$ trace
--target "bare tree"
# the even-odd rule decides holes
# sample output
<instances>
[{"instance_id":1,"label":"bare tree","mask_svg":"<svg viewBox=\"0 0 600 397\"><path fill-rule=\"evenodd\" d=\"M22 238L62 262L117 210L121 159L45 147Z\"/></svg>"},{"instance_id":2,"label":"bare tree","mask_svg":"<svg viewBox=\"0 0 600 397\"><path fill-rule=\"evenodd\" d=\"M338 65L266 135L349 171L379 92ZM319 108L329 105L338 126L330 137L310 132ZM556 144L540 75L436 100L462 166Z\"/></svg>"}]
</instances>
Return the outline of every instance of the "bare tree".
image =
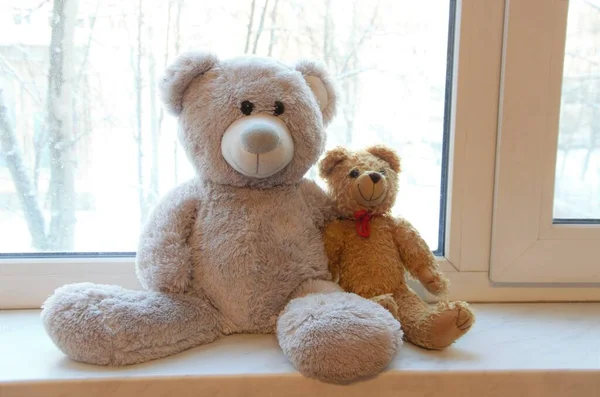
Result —
<instances>
[{"instance_id":1,"label":"bare tree","mask_svg":"<svg viewBox=\"0 0 600 397\"><path fill-rule=\"evenodd\" d=\"M159 165L159 155L158 151L159 141L159 114L157 102L156 82L156 61L154 51L148 51L148 65L150 96L150 109L149 113L150 119L151 145L151 159L150 184L146 202L146 206L152 206L159 196L159 177L158 173ZM151 44L154 39L154 31L151 25L148 29L148 39Z\"/></svg>"},{"instance_id":2,"label":"bare tree","mask_svg":"<svg viewBox=\"0 0 600 397\"><path fill-rule=\"evenodd\" d=\"M257 53L258 44L264 28L264 23L267 10L269 2L269 0L265 0L265 3L262 10L259 25L256 33L255 36L252 53L255 54Z\"/></svg>"},{"instance_id":3,"label":"bare tree","mask_svg":"<svg viewBox=\"0 0 600 397\"><path fill-rule=\"evenodd\" d=\"M74 154L73 108L74 76L73 64L74 54L74 33L78 0L54 0L51 23L52 28L49 52L49 60L46 115L47 138L42 141L47 147L50 154L50 184L47 198L50 206L50 220L47 228L34 182L31 178L21 154L15 134L11 127L7 117L7 111L2 98L0 98L0 135L2 147L6 157L13 181L21 202L34 247L39 250L72 251L74 244L74 229L76 221L75 211L76 207L75 176L76 162Z\"/></svg>"},{"instance_id":4,"label":"bare tree","mask_svg":"<svg viewBox=\"0 0 600 397\"><path fill-rule=\"evenodd\" d=\"M33 246L39 250L43 250L47 248L45 229L45 220L27 170L16 136L8 119L7 109L4 103L3 91L0 88L0 148L7 161L8 168L15 186L21 205L24 210L24 216L32 239Z\"/></svg>"},{"instance_id":5,"label":"bare tree","mask_svg":"<svg viewBox=\"0 0 600 397\"><path fill-rule=\"evenodd\" d=\"M365 43L372 35L378 13L379 1L373 3L373 10L369 19L365 21L362 11L359 7L359 0L343 4L347 7L352 7L351 22L348 37L343 37L337 32L333 15L333 0L325 0L322 21L322 30L310 25L305 26L306 34L297 36L297 41L306 37L314 48L320 50L324 61L336 76L342 99L340 109L346 125L344 131L344 144L348 146L352 144L357 99L359 94L359 74L371 69L370 67L361 67L359 60L359 54ZM299 3L300 14L305 14L308 10L304 7L304 3ZM316 175L311 169L310 177Z\"/></svg>"},{"instance_id":6,"label":"bare tree","mask_svg":"<svg viewBox=\"0 0 600 397\"><path fill-rule=\"evenodd\" d=\"M253 23L255 10L256 0L252 0L250 13L249 20L247 27L246 41L245 42L244 53L248 53L249 49L251 36L252 32Z\"/></svg>"},{"instance_id":7,"label":"bare tree","mask_svg":"<svg viewBox=\"0 0 600 397\"><path fill-rule=\"evenodd\" d=\"M52 15L52 32L50 44L50 62L48 78L47 116L48 142L51 160L51 172L49 196L51 205L51 210L48 240L48 246L55 250L63 251L72 251L74 244L74 228L76 221L75 211L76 207L75 178L76 161L74 157L74 149L72 142L74 137L72 112L74 73L73 67L74 51L74 34L78 0L55 0Z\"/></svg>"},{"instance_id":8,"label":"bare tree","mask_svg":"<svg viewBox=\"0 0 600 397\"><path fill-rule=\"evenodd\" d=\"M585 179L592 155L600 146L600 128L597 127L600 121L600 85L597 73L600 63L590 53L590 49L597 48L600 30L598 24L600 13L600 8L594 2L586 2L590 12L580 17L577 35L581 38L588 38L576 47L567 46L565 54L566 58L562 89L563 103L561 110L560 140L558 150L563 153L563 160L559 172L559 178L563 177L566 165L571 151L580 150L585 150L583 163L580 169L580 179Z\"/></svg>"},{"instance_id":9,"label":"bare tree","mask_svg":"<svg viewBox=\"0 0 600 397\"><path fill-rule=\"evenodd\" d=\"M277 14L278 10L279 0L275 0L271 13L271 18L270 22L271 26L270 33L270 37L268 49L268 57L272 56L274 46L276 42L276 30Z\"/></svg>"},{"instance_id":10,"label":"bare tree","mask_svg":"<svg viewBox=\"0 0 600 397\"><path fill-rule=\"evenodd\" d=\"M359 74L372 69L371 67L361 67L359 53L373 33L378 13L380 1L367 3L373 7L369 19L365 21L362 11L359 7L360 2L355 0L351 3L343 3L352 7L352 17L349 38L340 38L336 31L333 17L332 0L325 0L323 20L322 47L323 59L336 75L342 98L340 109L346 123L344 145L351 145L354 133L354 128L357 98L359 93ZM312 36L318 34L308 26L309 37L313 43L319 43L318 39Z\"/></svg>"},{"instance_id":11,"label":"bare tree","mask_svg":"<svg viewBox=\"0 0 600 397\"><path fill-rule=\"evenodd\" d=\"M361 67L359 61L358 55L365 43L371 36L376 25L376 21L378 14L380 1L376 1L373 6L373 10L371 16L362 30L359 17L360 13L356 1L353 5L353 21L351 33L350 45L345 56L342 61L340 72L339 79L343 79L348 100L343 111L344 116L347 126L347 134L346 138L347 144L351 143L354 132L354 128L356 109L356 104L359 92L359 84L358 75L363 72L372 69L369 67Z\"/></svg>"},{"instance_id":12,"label":"bare tree","mask_svg":"<svg viewBox=\"0 0 600 397\"><path fill-rule=\"evenodd\" d=\"M165 41L165 47L163 57L163 68L166 68L169 60L170 49L171 27L172 12L173 4L173 0L169 0L167 8L166 24L165 29L166 38ZM160 135L162 129L162 125L164 118L164 109L162 106L159 108L158 125L158 131Z\"/></svg>"},{"instance_id":13,"label":"bare tree","mask_svg":"<svg viewBox=\"0 0 600 397\"><path fill-rule=\"evenodd\" d=\"M98 18L97 17L99 13L100 7L102 3L102 0L97 0L96 3L95 11L93 19L91 23L90 29L90 33L89 33L82 63L81 63L75 85L75 89L78 89L82 79L85 75L86 67L88 63L92 40L94 36L94 32Z\"/></svg>"},{"instance_id":14,"label":"bare tree","mask_svg":"<svg viewBox=\"0 0 600 397\"><path fill-rule=\"evenodd\" d=\"M39 106L42 102L42 98L39 92L35 89L30 89L20 74L2 54L0 54L0 65L2 65L2 69L6 71L7 75L9 75L16 79L21 89L28 94L35 104Z\"/></svg>"},{"instance_id":15,"label":"bare tree","mask_svg":"<svg viewBox=\"0 0 600 397\"><path fill-rule=\"evenodd\" d=\"M0 54L0 63L7 74L11 76L19 83L19 87L22 91L27 93L36 106L42 106L42 99L36 87L32 90L27 85L20 74L2 54ZM32 185L32 190L37 194L41 153L46 146L44 143L44 138L43 134L34 141L34 163L32 175L33 180ZM28 70L32 73L26 58L23 62L28 65ZM33 77L31 81L35 81Z\"/></svg>"},{"instance_id":16,"label":"bare tree","mask_svg":"<svg viewBox=\"0 0 600 397\"><path fill-rule=\"evenodd\" d=\"M174 51L176 55L180 52L181 40L180 28L182 5L182 0L177 0L177 6L175 22L174 43ZM174 180L177 185L179 178L178 155L179 143L177 137L176 139L175 137L173 147L174 169Z\"/></svg>"},{"instance_id":17,"label":"bare tree","mask_svg":"<svg viewBox=\"0 0 600 397\"><path fill-rule=\"evenodd\" d=\"M331 37L334 36L333 31L333 24L331 8L331 4L332 0L325 0L324 24L323 33L323 50L324 62L329 65L331 54Z\"/></svg>"},{"instance_id":18,"label":"bare tree","mask_svg":"<svg viewBox=\"0 0 600 397\"><path fill-rule=\"evenodd\" d=\"M138 4L136 46L134 68L134 87L136 100L135 105L136 128L135 141L137 147L138 189L138 200L140 211L140 223L145 221L147 213L147 207L145 189L145 178L143 165L144 155L144 142L142 116L143 106L142 102L143 86L142 75L143 41L142 37L143 27L143 0L138 0Z\"/></svg>"}]
</instances>

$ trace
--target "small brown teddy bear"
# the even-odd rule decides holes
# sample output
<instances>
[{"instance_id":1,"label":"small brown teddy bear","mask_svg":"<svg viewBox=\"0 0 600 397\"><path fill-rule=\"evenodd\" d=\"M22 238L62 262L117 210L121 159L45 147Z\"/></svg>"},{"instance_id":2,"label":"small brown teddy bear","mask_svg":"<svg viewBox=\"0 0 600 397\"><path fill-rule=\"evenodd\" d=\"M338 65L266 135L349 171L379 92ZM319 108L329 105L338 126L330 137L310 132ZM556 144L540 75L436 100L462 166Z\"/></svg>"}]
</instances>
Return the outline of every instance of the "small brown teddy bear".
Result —
<instances>
[{"instance_id":1,"label":"small brown teddy bear","mask_svg":"<svg viewBox=\"0 0 600 397\"><path fill-rule=\"evenodd\" d=\"M450 345L468 331L474 323L474 316L467 303L442 301L435 306L428 305L407 285L405 277L406 270L432 293L438 295L447 293L448 281L439 269L431 251L416 229L406 219L394 218L390 212L398 192L398 177L400 170L400 159L394 151L384 146L374 146L363 151L353 152L340 147L329 151L319 165L320 176L328 183L329 192L341 216L327 225L323 234L331 275L345 290L375 301L385 307L399 320L406 340L427 349L442 349Z\"/></svg>"}]
</instances>

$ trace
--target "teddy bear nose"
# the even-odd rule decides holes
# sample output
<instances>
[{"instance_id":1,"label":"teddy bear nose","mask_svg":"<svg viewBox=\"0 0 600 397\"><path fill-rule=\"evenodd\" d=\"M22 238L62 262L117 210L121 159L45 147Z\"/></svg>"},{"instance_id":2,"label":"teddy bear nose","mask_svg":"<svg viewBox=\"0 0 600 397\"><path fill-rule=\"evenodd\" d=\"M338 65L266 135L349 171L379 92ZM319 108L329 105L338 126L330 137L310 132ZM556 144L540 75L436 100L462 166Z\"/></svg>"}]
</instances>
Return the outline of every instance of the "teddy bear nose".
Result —
<instances>
[{"instance_id":1,"label":"teddy bear nose","mask_svg":"<svg viewBox=\"0 0 600 397\"><path fill-rule=\"evenodd\" d=\"M371 172L368 174L373 183L378 183L381 179L381 174L377 172Z\"/></svg>"},{"instance_id":2,"label":"teddy bear nose","mask_svg":"<svg viewBox=\"0 0 600 397\"><path fill-rule=\"evenodd\" d=\"M254 154L260 154L267 153L275 149L279 145L280 141L279 135L273 129L266 125L255 125L245 131L241 135L241 146L247 151Z\"/></svg>"}]
</instances>

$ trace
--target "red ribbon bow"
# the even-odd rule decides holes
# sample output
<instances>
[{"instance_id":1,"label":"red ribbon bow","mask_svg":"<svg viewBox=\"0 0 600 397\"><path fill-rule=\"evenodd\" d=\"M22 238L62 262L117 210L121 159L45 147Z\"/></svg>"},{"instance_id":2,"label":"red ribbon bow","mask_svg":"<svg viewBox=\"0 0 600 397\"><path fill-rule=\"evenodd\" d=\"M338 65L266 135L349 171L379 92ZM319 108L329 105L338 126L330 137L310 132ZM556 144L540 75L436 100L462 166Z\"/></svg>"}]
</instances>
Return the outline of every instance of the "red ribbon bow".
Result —
<instances>
[{"instance_id":1,"label":"red ribbon bow","mask_svg":"<svg viewBox=\"0 0 600 397\"><path fill-rule=\"evenodd\" d=\"M371 230L370 225L370 221L373 216L369 211L363 209L359 211L354 212L354 217L356 220L356 229L358 234L362 237L369 237Z\"/></svg>"}]
</instances>

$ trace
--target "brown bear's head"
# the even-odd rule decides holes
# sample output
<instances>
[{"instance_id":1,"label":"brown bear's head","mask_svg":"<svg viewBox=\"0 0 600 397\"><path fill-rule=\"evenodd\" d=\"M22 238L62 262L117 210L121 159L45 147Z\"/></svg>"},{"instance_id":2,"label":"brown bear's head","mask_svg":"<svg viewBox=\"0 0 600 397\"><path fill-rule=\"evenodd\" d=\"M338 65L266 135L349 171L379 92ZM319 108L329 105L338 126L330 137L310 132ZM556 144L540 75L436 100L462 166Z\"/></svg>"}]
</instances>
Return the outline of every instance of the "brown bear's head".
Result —
<instances>
[{"instance_id":1,"label":"brown bear's head","mask_svg":"<svg viewBox=\"0 0 600 397\"><path fill-rule=\"evenodd\" d=\"M400 160L397 154L390 148L379 145L355 152L339 147L328 152L319 165L320 176L327 182L330 193L336 203L338 208L344 215L351 216L357 211L364 210L380 214L390 211L394 204L398 188L398 179L400 171Z\"/></svg>"},{"instance_id":2,"label":"brown bear's head","mask_svg":"<svg viewBox=\"0 0 600 397\"><path fill-rule=\"evenodd\" d=\"M162 100L169 111L178 117L180 140L197 172L203 179L220 184L266 188L277 185L297 183L323 153L325 140L325 128L335 114L336 95L332 82L323 65L313 61L301 61L290 67L270 58L247 56L220 61L214 54L199 52L188 52L179 56L167 70L159 85Z\"/></svg>"}]
</instances>

